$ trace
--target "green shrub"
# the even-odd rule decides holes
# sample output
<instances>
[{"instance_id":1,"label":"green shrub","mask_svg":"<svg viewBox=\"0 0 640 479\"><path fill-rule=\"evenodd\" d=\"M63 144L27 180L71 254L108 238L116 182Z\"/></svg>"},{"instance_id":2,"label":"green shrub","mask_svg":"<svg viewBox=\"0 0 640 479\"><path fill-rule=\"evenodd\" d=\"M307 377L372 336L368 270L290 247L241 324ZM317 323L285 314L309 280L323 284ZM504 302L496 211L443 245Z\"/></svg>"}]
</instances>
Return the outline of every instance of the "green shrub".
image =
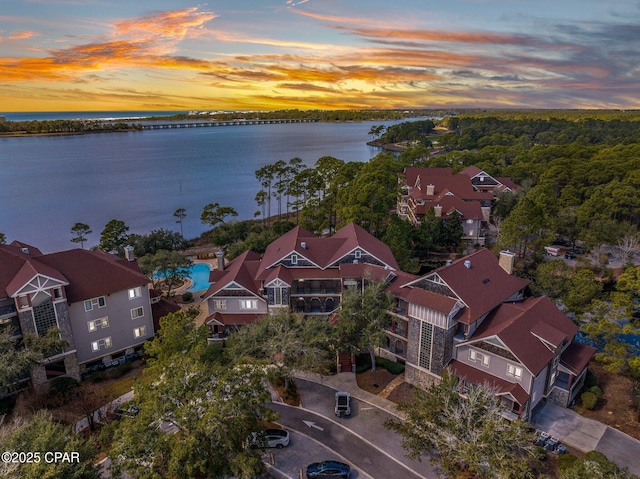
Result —
<instances>
[{"instance_id":1,"label":"green shrub","mask_svg":"<svg viewBox=\"0 0 640 479\"><path fill-rule=\"evenodd\" d=\"M572 468L578 460L579 458L572 454L565 454L558 457L557 461L558 471L568 470Z\"/></svg>"},{"instance_id":2,"label":"green shrub","mask_svg":"<svg viewBox=\"0 0 640 479\"><path fill-rule=\"evenodd\" d=\"M385 369L392 374L399 374L404 372L405 368L402 364L380 357L376 357L376 365Z\"/></svg>"},{"instance_id":3,"label":"green shrub","mask_svg":"<svg viewBox=\"0 0 640 479\"><path fill-rule=\"evenodd\" d=\"M370 369L371 369L371 363L370 356L371 355L368 354L364 355L360 355L357 357L356 366L356 373L360 374Z\"/></svg>"},{"instance_id":4,"label":"green shrub","mask_svg":"<svg viewBox=\"0 0 640 479\"><path fill-rule=\"evenodd\" d=\"M185 302L189 302L193 300L193 294L190 292L186 292L182 294L182 300Z\"/></svg>"},{"instance_id":5,"label":"green shrub","mask_svg":"<svg viewBox=\"0 0 640 479\"><path fill-rule=\"evenodd\" d=\"M590 451L585 454L585 460L591 461L604 465L608 464L609 462L608 458L602 453L594 450L595 451Z\"/></svg>"},{"instance_id":6,"label":"green shrub","mask_svg":"<svg viewBox=\"0 0 640 479\"><path fill-rule=\"evenodd\" d=\"M126 362L122 364L112 369L111 369L107 372L107 376L110 378L118 378L125 374L126 372L130 371L133 367L132 363L128 362Z\"/></svg>"},{"instance_id":7,"label":"green shrub","mask_svg":"<svg viewBox=\"0 0 640 479\"><path fill-rule=\"evenodd\" d=\"M602 389L598 386L594 386L590 388L587 391L592 393L598 398L600 398L603 394L603 393Z\"/></svg>"},{"instance_id":8,"label":"green shrub","mask_svg":"<svg viewBox=\"0 0 640 479\"><path fill-rule=\"evenodd\" d=\"M91 381L95 382L99 382L105 380L107 377L106 371L95 371L90 374Z\"/></svg>"},{"instance_id":9,"label":"green shrub","mask_svg":"<svg viewBox=\"0 0 640 479\"><path fill-rule=\"evenodd\" d=\"M582 403L585 408L590 410L594 408L597 402L597 397L594 393L590 392L586 392L581 395L581 399Z\"/></svg>"},{"instance_id":10,"label":"green shrub","mask_svg":"<svg viewBox=\"0 0 640 479\"><path fill-rule=\"evenodd\" d=\"M598 385L598 380L594 373L590 370L587 370L587 372L585 378L584 386L587 390L593 387Z\"/></svg>"},{"instance_id":11,"label":"green shrub","mask_svg":"<svg viewBox=\"0 0 640 479\"><path fill-rule=\"evenodd\" d=\"M79 385L77 381L73 378L68 376L59 376L49 381L49 390L51 395L61 396L65 396L69 394L75 390Z\"/></svg>"}]
</instances>

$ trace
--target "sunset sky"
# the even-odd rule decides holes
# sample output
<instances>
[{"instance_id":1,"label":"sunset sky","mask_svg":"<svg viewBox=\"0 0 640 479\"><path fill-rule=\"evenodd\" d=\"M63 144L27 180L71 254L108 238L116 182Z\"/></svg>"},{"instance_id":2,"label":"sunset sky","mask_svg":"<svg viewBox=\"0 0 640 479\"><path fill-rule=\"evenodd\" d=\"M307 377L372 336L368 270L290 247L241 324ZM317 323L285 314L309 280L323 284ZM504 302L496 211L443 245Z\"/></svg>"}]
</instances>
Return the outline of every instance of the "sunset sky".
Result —
<instances>
[{"instance_id":1,"label":"sunset sky","mask_svg":"<svg viewBox=\"0 0 640 479\"><path fill-rule=\"evenodd\" d=\"M471 107L578 108L640 108L640 3L636 0L450 0L439 2L422 0L229 0L198 3L181 0L3 0L0 12L0 113L26 111L189 110L349 109Z\"/></svg>"}]
</instances>

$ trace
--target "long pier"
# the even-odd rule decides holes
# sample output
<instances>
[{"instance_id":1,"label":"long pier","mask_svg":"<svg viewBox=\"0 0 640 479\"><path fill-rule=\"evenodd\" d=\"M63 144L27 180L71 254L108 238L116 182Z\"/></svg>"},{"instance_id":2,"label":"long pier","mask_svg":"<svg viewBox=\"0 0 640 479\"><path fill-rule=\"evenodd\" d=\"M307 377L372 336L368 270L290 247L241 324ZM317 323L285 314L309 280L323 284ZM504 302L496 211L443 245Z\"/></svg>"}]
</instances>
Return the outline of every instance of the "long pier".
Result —
<instances>
[{"instance_id":1,"label":"long pier","mask_svg":"<svg viewBox=\"0 0 640 479\"><path fill-rule=\"evenodd\" d=\"M167 123L166 122L150 123L146 122L140 123L141 128L145 130L180 128L214 127L250 125L272 124L293 123L303 123L318 122L318 119L277 119L275 120L240 120L218 121L189 120Z\"/></svg>"}]
</instances>

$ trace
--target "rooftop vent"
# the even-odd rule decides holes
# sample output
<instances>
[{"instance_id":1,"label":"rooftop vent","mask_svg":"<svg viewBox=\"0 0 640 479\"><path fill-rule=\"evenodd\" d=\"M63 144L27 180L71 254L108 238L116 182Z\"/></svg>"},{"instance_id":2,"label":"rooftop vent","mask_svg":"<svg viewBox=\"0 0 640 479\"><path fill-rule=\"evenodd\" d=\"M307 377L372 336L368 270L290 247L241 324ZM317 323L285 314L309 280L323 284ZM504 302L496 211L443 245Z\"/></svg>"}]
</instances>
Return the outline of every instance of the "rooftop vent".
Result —
<instances>
[{"instance_id":1,"label":"rooftop vent","mask_svg":"<svg viewBox=\"0 0 640 479\"><path fill-rule=\"evenodd\" d=\"M490 279L488 278L486 278L481 281L483 282L481 283L486 284L490 282Z\"/></svg>"},{"instance_id":2,"label":"rooftop vent","mask_svg":"<svg viewBox=\"0 0 640 479\"><path fill-rule=\"evenodd\" d=\"M25 247L21 248L22 253L26 254L24 255L29 255L29 248Z\"/></svg>"},{"instance_id":3,"label":"rooftop vent","mask_svg":"<svg viewBox=\"0 0 640 479\"><path fill-rule=\"evenodd\" d=\"M302 249L306 249L307 247L307 246L306 242L301 242L301 247Z\"/></svg>"},{"instance_id":4,"label":"rooftop vent","mask_svg":"<svg viewBox=\"0 0 640 479\"><path fill-rule=\"evenodd\" d=\"M466 260L464 261L464 265L467 269L471 269L472 265L470 260Z\"/></svg>"}]
</instances>

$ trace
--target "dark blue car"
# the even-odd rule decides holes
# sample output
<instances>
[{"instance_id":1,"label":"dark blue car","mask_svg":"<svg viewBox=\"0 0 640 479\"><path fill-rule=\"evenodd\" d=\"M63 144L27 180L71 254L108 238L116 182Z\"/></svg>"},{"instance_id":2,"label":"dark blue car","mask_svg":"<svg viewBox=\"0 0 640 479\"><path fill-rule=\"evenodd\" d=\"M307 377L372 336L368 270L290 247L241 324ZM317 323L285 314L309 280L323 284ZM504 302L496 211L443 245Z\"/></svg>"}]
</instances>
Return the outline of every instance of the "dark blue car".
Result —
<instances>
[{"instance_id":1,"label":"dark blue car","mask_svg":"<svg viewBox=\"0 0 640 479\"><path fill-rule=\"evenodd\" d=\"M336 461L322 461L324 462L313 463L307 466L307 479L349 479L350 475L350 466L346 464Z\"/></svg>"}]
</instances>

